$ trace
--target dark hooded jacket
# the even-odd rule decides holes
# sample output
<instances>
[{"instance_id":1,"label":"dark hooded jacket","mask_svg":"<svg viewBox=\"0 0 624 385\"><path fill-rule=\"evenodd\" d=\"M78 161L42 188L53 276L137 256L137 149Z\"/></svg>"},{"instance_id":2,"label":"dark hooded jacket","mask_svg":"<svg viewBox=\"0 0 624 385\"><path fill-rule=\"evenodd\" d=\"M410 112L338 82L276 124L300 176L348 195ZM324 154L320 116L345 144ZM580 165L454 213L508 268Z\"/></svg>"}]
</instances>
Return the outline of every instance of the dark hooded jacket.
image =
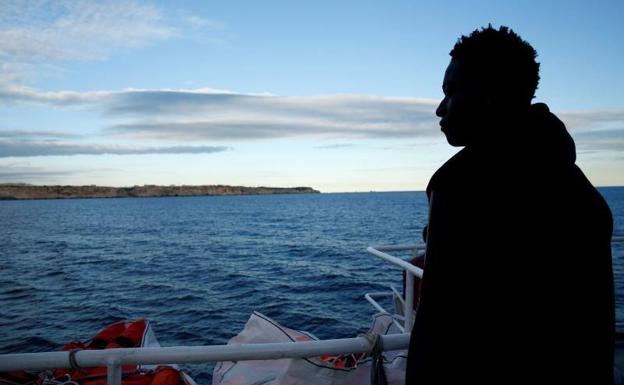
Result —
<instances>
[{"instance_id":1,"label":"dark hooded jacket","mask_svg":"<svg viewBox=\"0 0 624 385\"><path fill-rule=\"evenodd\" d=\"M510 122L511 130L497 142L487 145L466 147L445 163L433 176L427 188L430 210L425 268L421 297L410 344L406 384L567 384L612 384L614 337L614 295L610 240L612 232L612 216L605 201L575 164L576 156L574 143L562 122L543 104L535 104L521 122Z\"/></svg>"}]
</instances>

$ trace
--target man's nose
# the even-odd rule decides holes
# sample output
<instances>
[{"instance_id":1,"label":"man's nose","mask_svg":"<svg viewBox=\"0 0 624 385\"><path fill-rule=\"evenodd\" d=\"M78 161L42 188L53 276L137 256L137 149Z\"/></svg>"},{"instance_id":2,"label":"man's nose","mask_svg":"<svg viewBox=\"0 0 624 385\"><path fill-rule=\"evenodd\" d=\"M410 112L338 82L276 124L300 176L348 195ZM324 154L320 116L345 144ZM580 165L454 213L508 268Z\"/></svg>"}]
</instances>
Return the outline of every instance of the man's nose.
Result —
<instances>
[{"instance_id":1,"label":"man's nose","mask_svg":"<svg viewBox=\"0 0 624 385\"><path fill-rule=\"evenodd\" d=\"M441 118L445 116L446 114L446 96L440 103L436 110L436 116L440 117Z\"/></svg>"}]
</instances>

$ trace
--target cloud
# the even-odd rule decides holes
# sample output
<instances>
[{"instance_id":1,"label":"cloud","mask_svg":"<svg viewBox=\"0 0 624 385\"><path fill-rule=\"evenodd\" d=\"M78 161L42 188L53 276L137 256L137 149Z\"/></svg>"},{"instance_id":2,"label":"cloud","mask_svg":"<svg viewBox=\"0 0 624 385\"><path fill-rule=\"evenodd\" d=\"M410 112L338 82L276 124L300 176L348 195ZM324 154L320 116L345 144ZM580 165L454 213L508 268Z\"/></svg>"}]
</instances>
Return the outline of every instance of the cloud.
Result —
<instances>
[{"instance_id":1,"label":"cloud","mask_svg":"<svg viewBox=\"0 0 624 385\"><path fill-rule=\"evenodd\" d=\"M335 144L323 145L319 146L315 146L315 148L320 149L341 149L345 148L354 147L357 145L353 143L337 143Z\"/></svg>"},{"instance_id":2,"label":"cloud","mask_svg":"<svg viewBox=\"0 0 624 385\"><path fill-rule=\"evenodd\" d=\"M27 1L0 1L0 82L11 83L23 83L23 80L63 70L57 66L69 61L100 61L109 59L116 51L153 45L161 41L173 39L191 39L195 41L213 43L222 45L225 41L218 33L226 29L226 25L221 22L194 15L184 11L164 12L157 5L140 3L133 1L111 0L96 1L80 0L31 0Z\"/></svg>"},{"instance_id":3,"label":"cloud","mask_svg":"<svg viewBox=\"0 0 624 385\"><path fill-rule=\"evenodd\" d=\"M0 6L0 55L18 62L27 62L33 60L99 60L106 59L113 49L139 47L161 39L169 38L177 34L174 29L164 24L159 10L152 6L132 2L112 1L35 1L2 2Z\"/></svg>"},{"instance_id":4,"label":"cloud","mask_svg":"<svg viewBox=\"0 0 624 385\"><path fill-rule=\"evenodd\" d=\"M55 106L82 106L88 104L104 103L112 98L116 94L114 92L106 91L79 92L73 91L42 91L29 87L18 85L0 84L0 101L6 104L23 103L28 103L41 104Z\"/></svg>"},{"instance_id":5,"label":"cloud","mask_svg":"<svg viewBox=\"0 0 624 385\"><path fill-rule=\"evenodd\" d=\"M14 164L11 163L3 165L1 170L0 168L0 183L16 183L50 181L58 180L59 177L65 178L65 177L77 175L86 175L93 176L94 174L115 172L119 170L108 168L91 168L76 170L57 170L34 166L27 164Z\"/></svg>"},{"instance_id":6,"label":"cloud","mask_svg":"<svg viewBox=\"0 0 624 385\"><path fill-rule=\"evenodd\" d=\"M57 107L73 107L91 105L97 105L111 110L111 115L133 114L133 109L140 110L150 108L145 105L141 107L140 103L148 103L151 94L174 94L178 96L186 94L197 95L238 95L227 90L204 88L193 90L169 90L165 89L156 91L135 89L128 89L120 91L99 90L95 91L71 91L67 90L53 91L44 91L34 88L16 84L0 83L0 102L7 104L21 103L30 104L39 104ZM160 95L161 103L170 103L174 101ZM139 99L144 98L142 102L133 99ZM132 108L124 103L132 104ZM249 94L253 95L267 95L265 94Z\"/></svg>"},{"instance_id":7,"label":"cloud","mask_svg":"<svg viewBox=\"0 0 624 385\"><path fill-rule=\"evenodd\" d=\"M604 130L610 128L619 128L624 127L624 108L615 108L611 109L586 110L576 111L564 111L557 114L561 120L565 123L567 128L572 131L580 130L581 131Z\"/></svg>"},{"instance_id":8,"label":"cloud","mask_svg":"<svg viewBox=\"0 0 624 385\"><path fill-rule=\"evenodd\" d=\"M438 120L434 112L438 101L424 98L357 95L282 96L265 93L238 93L226 90L205 88L189 90L152 90L130 89L119 91L97 91L87 92L59 91L49 92L21 86L0 86L0 102L17 101L24 103L36 103L59 107L84 106L88 105L100 110L105 118L118 121L105 128L103 134L111 138L170 142L189 141L231 141L294 138L330 139L335 140L370 139L403 139L432 138L439 136ZM624 108L605 110L565 111L557 113L572 132L601 131L624 126Z\"/></svg>"},{"instance_id":9,"label":"cloud","mask_svg":"<svg viewBox=\"0 0 624 385\"><path fill-rule=\"evenodd\" d=\"M303 137L327 139L356 138L412 138L439 134L437 120L434 114L436 100L422 98L357 95L281 96L264 93L241 94L226 90L204 88L192 90L139 90L78 92L70 91L43 91L22 86L0 86L0 102L11 103L32 103L63 107L92 105L101 108L107 118L122 119L123 123L112 125L106 132L111 135L137 139L151 139L165 141L192 140L246 140Z\"/></svg>"},{"instance_id":10,"label":"cloud","mask_svg":"<svg viewBox=\"0 0 624 385\"><path fill-rule=\"evenodd\" d=\"M231 148L224 146L175 146L157 147L110 145L67 143L52 140L48 141L1 140L0 141L0 158L13 157L56 156L85 155L100 155L104 154L127 155L158 154L207 154L227 151Z\"/></svg>"},{"instance_id":11,"label":"cloud","mask_svg":"<svg viewBox=\"0 0 624 385\"><path fill-rule=\"evenodd\" d=\"M24 140L25 139L58 139L75 138L79 136L74 134L64 132L56 131L46 131L42 130L38 131L34 130L14 130L0 129L0 140L3 139Z\"/></svg>"},{"instance_id":12,"label":"cloud","mask_svg":"<svg viewBox=\"0 0 624 385\"><path fill-rule=\"evenodd\" d=\"M5 182L3 183L18 181L20 182L38 180L42 178L65 176L76 174L75 172L69 171L52 171L46 170L42 168L33 168L28 170L13 170L9 171L5 170L0 170L0 181Z\"/></svg>"},{"instance_id":13,"label":"cloud","mask_svg":"<svg viewBox=\"0 0 624 385\"><path fill-rule=\"evenodd\" d=\"M581 153L598 153L611 152L624 153L624 128L621 129L582 132L573 134L574 139L578 150Z\"/></svg>"},{"instance_id":14,"label":"cloud","mask_svg":"<svg viewBox=\"0 0 624 385\"><path fill-rule=\"evenodd\" d=\"M575 141L578 152L588 154L602 154L609 153L609 156L613 156L613 153L624 153L624 108L591 110L562 112L559 116L569 129Z\"/></svg>"},{"instance_id":15,"label":"cloud","mask_svg":"<svg viewBox=\"0 0 624 385\"><path fill-rule=\"evenodd\" d=\"M107 113L108 117L127 118L127 122L114 125L107 130L110 134L137 139L174 140L248 140L305 137L328 139L412 138L439 134L434 113L436 101L419 98L354 95L304 96L283 96L256 94L240 94L228 92L150 91L120 93L108 104Z\"/></svg>"},{"instance_id":16,"label":"cloud","mask_svg":"<svg viewBox=\"0 0 624 385\"><path fill-rule=\"evenodd\" d=\"M179 14L178 19L183 21L187 25L191 28L195 30L212 30L210 31L218 30L222 30L226 29L226 24L220 21L209 19L195 15L196 14L190 14L184 11L180 11Z\"/></svg>"}]
</instances>

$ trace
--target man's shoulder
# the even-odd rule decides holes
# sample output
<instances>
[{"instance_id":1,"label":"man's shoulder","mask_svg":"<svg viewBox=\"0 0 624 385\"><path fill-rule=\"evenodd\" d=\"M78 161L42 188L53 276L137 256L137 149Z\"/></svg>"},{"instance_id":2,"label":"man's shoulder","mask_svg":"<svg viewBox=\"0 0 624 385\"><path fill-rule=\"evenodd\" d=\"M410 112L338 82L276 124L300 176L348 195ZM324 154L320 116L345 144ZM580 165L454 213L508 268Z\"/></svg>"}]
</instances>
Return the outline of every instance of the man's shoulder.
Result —
<instances>
[{"instance_id":1,"label":"man's shoulder","mask_svg":"<svg viewBox=\"0 0 624 385\"><path fill-rule=\"evenodd\" d=\"M466 149L464 148L446 161L433 175L430 180L426 190L429 197L433 189L437 190L449 184L457 181L465 175L467 170L469 167L469 161L466 153Z\"/></svg>"},{"instance_id":2,"label":"man's shoulder","mask_svg":"<svg viewBox=\"0 0 624 385\"><path fill-rule=\"evenodd\" d=\"M571 210L575 211L580 218L583 218L590 222L594 220L602 220L612 226L612 213L602 194L595 188L578 166L574 165L570 169L569 175L567 179L568 183L564 183L560 181L560 191L557 191L557 199L562 201L569 206Z\"/></svg>"}]
</instances>

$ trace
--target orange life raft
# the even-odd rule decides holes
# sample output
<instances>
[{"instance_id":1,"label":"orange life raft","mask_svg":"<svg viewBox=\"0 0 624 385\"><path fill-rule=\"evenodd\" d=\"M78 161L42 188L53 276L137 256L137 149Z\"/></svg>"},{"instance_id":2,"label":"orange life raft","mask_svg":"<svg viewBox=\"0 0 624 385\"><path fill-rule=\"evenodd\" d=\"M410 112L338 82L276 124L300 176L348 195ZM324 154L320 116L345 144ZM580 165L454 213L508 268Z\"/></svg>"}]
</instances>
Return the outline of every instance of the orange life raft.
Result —
<instances>
[{"instance_id":1,"label":"orange life raft","mask_svg":"<svg viewBox=\"0 0 624 385\"><path fill-rule=\"evenodd\" d=\"M82 350L96 350L116 348L155 347L160 346L147 320L140 319L138 320L117 322L100 331L90 340L68 343L62 349L63 351ZM58 369L42 371L38 373L27 371L17 371L0 373L0 385L107 385L107 367L85 368L76 368L70 369ZM173 365L123 365L122 370L122 385L196 385L190 377Z\"/></svg>"}]
</instances>

